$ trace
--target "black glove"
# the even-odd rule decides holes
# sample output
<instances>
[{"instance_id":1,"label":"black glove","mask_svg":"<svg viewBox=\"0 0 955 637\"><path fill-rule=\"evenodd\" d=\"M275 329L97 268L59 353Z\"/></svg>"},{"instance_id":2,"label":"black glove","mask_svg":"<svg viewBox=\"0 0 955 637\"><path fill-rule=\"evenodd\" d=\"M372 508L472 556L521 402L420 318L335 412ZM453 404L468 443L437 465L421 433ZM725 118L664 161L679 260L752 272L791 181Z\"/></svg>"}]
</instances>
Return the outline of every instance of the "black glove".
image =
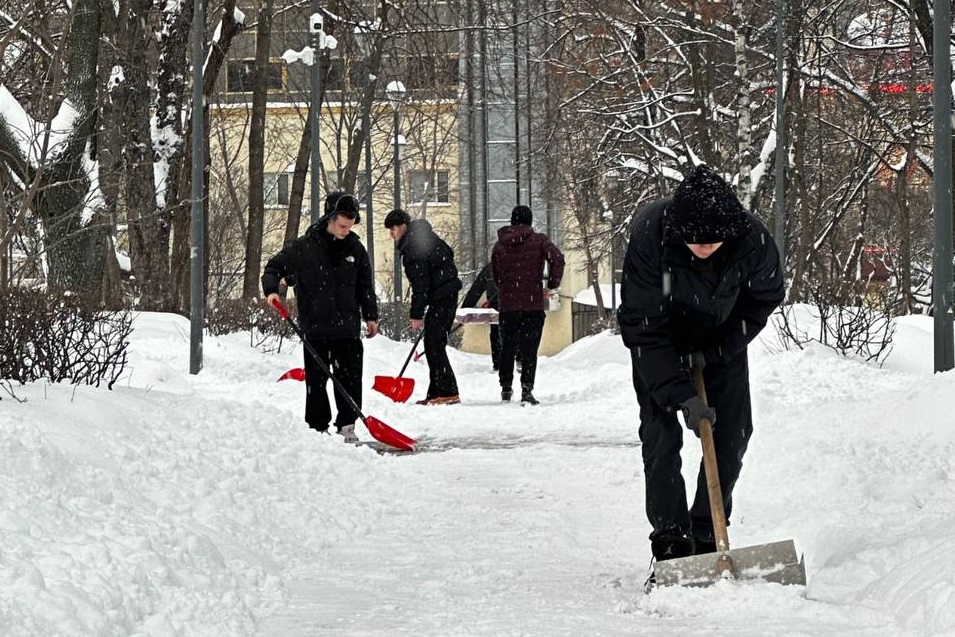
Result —
<instances>
[{"instance_id":1,"label":"black glove","mask_svg":"<svg viewBox=\"0 0 955 637\"><path fill-rule=\"evenodd\" d=\"M698 437L700 436L700 424L702 419L707 419L711 424L711 426L715 425L716 419L715 411L710 407L698 396L693 396L682 403L680 407L683 413L686 426L689 429Z\"/></svg>"}]
</instances>

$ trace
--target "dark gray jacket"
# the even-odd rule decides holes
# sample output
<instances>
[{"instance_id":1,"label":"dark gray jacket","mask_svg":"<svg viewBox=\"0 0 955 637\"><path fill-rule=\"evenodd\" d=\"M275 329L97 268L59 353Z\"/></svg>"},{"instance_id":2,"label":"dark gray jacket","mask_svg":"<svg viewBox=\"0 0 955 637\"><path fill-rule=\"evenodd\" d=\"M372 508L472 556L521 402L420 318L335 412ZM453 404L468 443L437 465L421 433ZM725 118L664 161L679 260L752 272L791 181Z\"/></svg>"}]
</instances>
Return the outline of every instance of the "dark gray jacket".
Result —
<instances>
[{"instance_id":1,"label":"dark gray jacket","mask_svg":"<svg viewBox=\"0 0 955 637\"><path fill-rule=\"evenodd\" d=\"M453 297L456 306L457 293L463 288L455 265L453 250L439 237L435 234L429 222L422 218L409 223L407 231L397 243L397 248L400 252L405 273L411 285L412 291L411 305L409 315L413 319L422 319L427 307L439 301Z\"/></svg>"}]
</instances>

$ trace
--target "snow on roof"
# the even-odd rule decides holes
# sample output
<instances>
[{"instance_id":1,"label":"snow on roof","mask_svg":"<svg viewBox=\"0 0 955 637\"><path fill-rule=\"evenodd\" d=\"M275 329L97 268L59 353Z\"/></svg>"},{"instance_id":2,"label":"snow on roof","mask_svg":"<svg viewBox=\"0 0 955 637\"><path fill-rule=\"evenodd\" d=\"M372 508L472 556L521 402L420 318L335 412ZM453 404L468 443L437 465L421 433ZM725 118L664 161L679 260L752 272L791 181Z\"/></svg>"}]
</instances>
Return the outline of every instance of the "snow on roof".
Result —
<instances>
[{"instance_id":1,"label":"snow on roof","mask_svg":"<svg viewBox=\"0 0 955 637\"><path fill-rule=\"evenodd\" d=\"M597 306L596 297L593 287L591 286L582 290L575 295L573 299L574 303L596 307ZM611 295L611 287L608 282L607 284L600 284L600 288L603 302L605 308L610 306L612 302ZM620 294L621 288L620 284L616 284L615 309L620 306Z\"/></svg>"}]
</instances>

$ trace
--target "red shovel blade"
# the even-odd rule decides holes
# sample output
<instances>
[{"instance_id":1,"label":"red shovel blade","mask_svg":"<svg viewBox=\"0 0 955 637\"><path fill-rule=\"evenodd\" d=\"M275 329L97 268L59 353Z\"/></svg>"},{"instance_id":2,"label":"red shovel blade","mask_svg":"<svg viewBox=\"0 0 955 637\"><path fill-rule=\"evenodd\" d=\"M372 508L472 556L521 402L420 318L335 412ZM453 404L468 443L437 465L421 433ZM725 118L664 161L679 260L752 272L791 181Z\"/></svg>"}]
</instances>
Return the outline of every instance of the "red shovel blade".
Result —
<instances>
[{"instance_id":1,"label":"red shovel blade","mask_svg":"<svg viewBox=\"0 0 955 637\"><path fill-rule=\"evenodd\" d=\"M367 416L363 421L372 437L378 441L398 449L413 451L416 443L416 441L393 428L372 416Z\"/></svg>"},{"instance_id":2,"label":"red shovel blade","mask_svg":"<svg viewBox=\"0 0 955 637\"><path fill-rule=\"evenodd\" d=\"M290 379L300 381L305 381L305 372L304 368L293 368L284 373L278 380L277 382L284 380Z\"/></svg>"},{"instance_id":3,"label":"red shovel blade","mask_svg":"<svg viewBox=\"0 0 955 637\"><path fill-rule=\"evenodd\" d=\"M413 393L415 382L412 378L381 376L376 376L372 388L390 398L395 402L403 403L407 401Z\"/></svg>"}]
</instances>

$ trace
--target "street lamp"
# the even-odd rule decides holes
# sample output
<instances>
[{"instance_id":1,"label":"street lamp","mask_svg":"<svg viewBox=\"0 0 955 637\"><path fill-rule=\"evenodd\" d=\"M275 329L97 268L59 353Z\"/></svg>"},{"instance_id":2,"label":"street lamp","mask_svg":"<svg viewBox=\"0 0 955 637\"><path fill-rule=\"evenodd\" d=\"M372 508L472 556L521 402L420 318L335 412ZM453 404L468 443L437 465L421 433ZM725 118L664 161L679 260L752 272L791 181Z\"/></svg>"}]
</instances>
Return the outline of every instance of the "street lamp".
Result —
<instances>
[{"instance_id":1,"label":"street lamp","mask_svg":"<svg viewBox=\"0 0 955 637\"><path fill-rule=\"evenodd\" d=\"M364 100L361 105L362 111L362 130L365 136L365 175L366 225L368 229L366 239L370 266L374 282L375 274L375 254L374 239L375 227L373 219L372 164L372 146L370 113L371 101L366 104ZM365 62L365 90L374 91L375 78L371 74L371 60L375 35L377 31L377 22L360 24L354 28L354 36Z\"/></svg>"},{"instance_id":2,"label":"street lamp","mask_svg":"<svg viewBox=\"0 0 955 637\"><path fill-rule=\"evenodd\" d=\"M330 50L337 47L337 39L323 31L323 18L318 0L312 0L313 12L309 18L309 29L311 36L311 46L307 46L301 51L286 50L281 57L288 65L298 60L310 67L310 142L311 204L310 215L311 223L316 223L322 216L320 201L320 183L321 171L320 140L321 52L326 49Z\"/></svg>"},{"instance_id":3,"label":"street lamp","mask_svg":"<svg viewBox=\"0 0 955 637\"><path fill-rule=\"evenodd\" d=\"M400 133L400 109L407 97L407 92L402 82L393 79L386 87L386 93L393 110L393 151L394 173L394 209L401 209L401 152L404 145L404 137ZM400 263L400 255L396 246L394 256L394 298L396 306L396 317L398 307L400 307L402 292L402 275ZM396 330L395 339L400 340L399 331Z\"/></svg>"}]
</instances>

